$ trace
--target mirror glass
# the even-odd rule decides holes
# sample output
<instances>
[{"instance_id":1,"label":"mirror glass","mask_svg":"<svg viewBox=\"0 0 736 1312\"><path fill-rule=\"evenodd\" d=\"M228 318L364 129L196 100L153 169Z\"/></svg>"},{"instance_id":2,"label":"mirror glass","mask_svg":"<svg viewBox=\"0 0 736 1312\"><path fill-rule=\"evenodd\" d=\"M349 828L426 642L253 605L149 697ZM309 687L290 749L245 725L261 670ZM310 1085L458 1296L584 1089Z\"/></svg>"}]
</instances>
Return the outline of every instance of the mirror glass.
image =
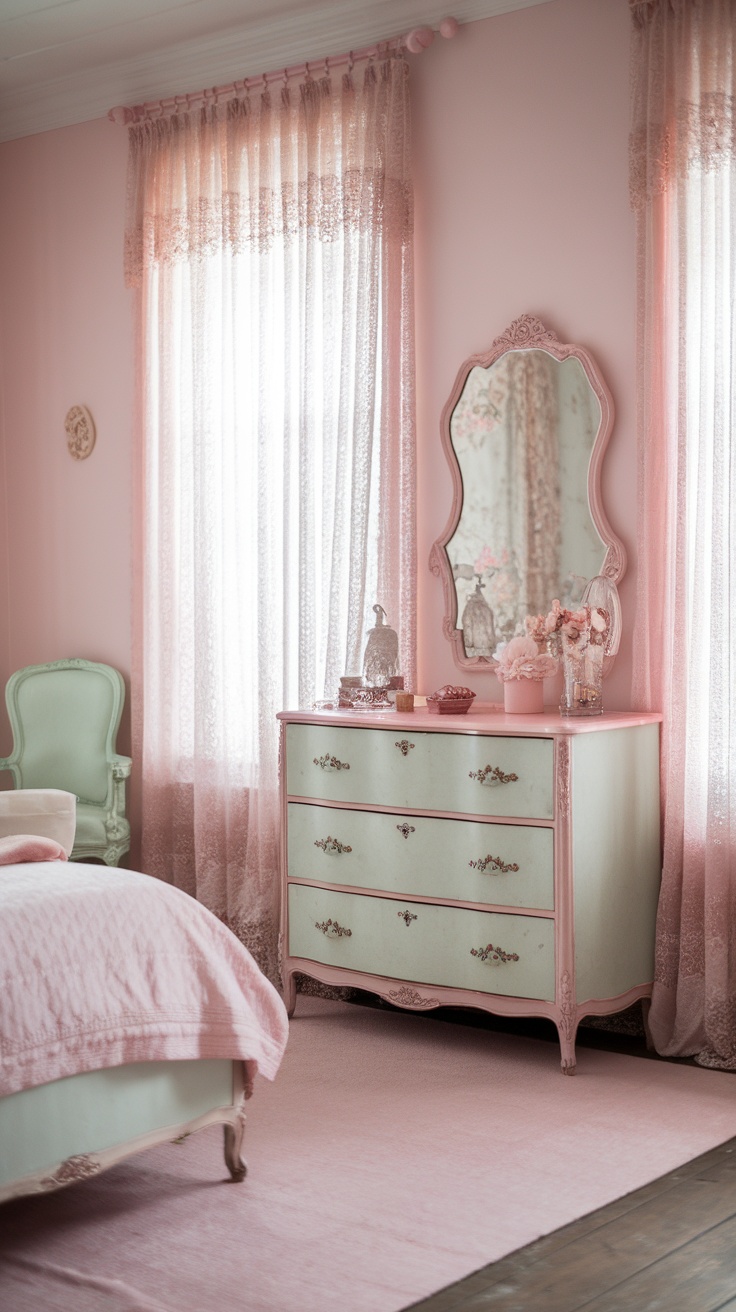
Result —
<instances>
[{"instance_id":1,"label":"mirror glass","mask_svg":"<svg viewBox=\"0 0 736 1312\"><path fill-rule=\"evenodd\" d=\"M605 572L614 586L623 573L624 550L611 532L600 501L599 466L612 421L611 398L590 356L581 347L565 346L537 320L527 316L516 321L485 357L473 357L461 369L443 417L443 440L455 481L455 501L446 536L434 545L432 568L442 573L449 605L445 625L460 664L489 663L497 645L515 635L527 614L547 613L554 597L571 610L579 604L590 579Z\"/></svg>"}]
</instances>

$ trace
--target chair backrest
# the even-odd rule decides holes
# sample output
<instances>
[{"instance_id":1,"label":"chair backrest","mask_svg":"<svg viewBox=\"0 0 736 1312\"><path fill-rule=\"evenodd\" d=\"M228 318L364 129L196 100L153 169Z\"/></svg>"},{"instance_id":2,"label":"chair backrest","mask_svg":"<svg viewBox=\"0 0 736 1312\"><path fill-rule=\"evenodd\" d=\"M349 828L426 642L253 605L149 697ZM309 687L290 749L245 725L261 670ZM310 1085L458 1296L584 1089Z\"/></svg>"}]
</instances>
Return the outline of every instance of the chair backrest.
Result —
<instances>
[{"instance_id":1,"label":"chair backrest","mask_svg":"<svg viewBox=\"0 0 736 1312\"><path fill-rule=\"evenodd\" d=\"M75 658L21 669L12 675L6 687L6 701L14 738L13 760L16 788L57 788L75 793L81 801L105 805L111 802L112 784L109 764L115 753L116 738L124 700L124 685L121 673L107 665Z\"/></svg>"}]
</instances>

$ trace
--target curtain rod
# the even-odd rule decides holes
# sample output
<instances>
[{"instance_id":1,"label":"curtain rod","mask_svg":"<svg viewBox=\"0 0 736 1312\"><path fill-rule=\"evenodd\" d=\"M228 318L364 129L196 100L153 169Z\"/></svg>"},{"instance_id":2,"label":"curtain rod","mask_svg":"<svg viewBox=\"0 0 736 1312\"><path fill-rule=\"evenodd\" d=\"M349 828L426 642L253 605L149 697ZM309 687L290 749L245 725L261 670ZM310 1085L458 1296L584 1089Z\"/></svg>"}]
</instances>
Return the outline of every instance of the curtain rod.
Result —
<instances>
[{"instance_id":1,"label":"curtain rod","mask_svg":"<svg viewBox=\"0 0 736 1312\"><path fill-rule=\"evenodd\" d=\"M429 26L414 28L404 36L336 56L315 60L254 76L198 92L172 96L133 106L115 106L108 111L108 119L118 125L125 126L152 118L164 117L199 106L242 95L253 88L265 88L272 83L315 74L327 75L330 69L347 64L350 71L354 63L384 57L404 49L416 55L431 45L437 32L448 40L456 35L459 25L455 18L445 17L436 30Z\"/></svg>"}]
</instances>

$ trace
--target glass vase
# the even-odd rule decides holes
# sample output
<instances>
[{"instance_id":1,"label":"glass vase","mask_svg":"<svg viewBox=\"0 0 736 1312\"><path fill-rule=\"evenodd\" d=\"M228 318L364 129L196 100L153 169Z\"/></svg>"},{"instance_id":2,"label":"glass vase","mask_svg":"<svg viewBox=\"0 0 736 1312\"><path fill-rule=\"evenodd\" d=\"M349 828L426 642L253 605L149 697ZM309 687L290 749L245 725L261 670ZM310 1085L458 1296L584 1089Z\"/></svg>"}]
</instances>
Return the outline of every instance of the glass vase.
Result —
<instances>
[{"instance_id":1,"label":"glass vase","mask_svg":"<svg viewBox=\"0 0 736 1312\"><path fill-rule=\"evenodd\" d=\"M574 646L570 646L563 640L561 653L563 677L563 690L560 706L560 713L564 716L590 716L603 714L602 687L604 647L602 643L597 644L588 642L582 650Z\"/></svg>"}]
</instances>

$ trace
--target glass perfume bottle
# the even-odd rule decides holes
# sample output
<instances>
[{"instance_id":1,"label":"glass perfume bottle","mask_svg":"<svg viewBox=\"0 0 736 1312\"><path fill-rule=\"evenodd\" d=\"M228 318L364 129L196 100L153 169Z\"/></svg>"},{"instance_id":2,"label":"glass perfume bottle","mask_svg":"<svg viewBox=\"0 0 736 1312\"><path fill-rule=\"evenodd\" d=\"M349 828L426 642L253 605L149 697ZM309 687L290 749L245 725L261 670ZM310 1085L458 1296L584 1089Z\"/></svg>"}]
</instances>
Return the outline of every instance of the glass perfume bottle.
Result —
<instances>
[{"instance_id":1,"label":"glass perfume bottle","mask_svg":"<svg viewBox=\"0 0 736 1312\"><path fill-rule=\"evenodd\" d=\"M396 631L386 623L386 614L382 606L377 604L372 607L376 617L375 626L368 631L368 637L363 660L363 682L366 687L386 687L399 672L398 665L398 637Z\"/></svg>"},{"instance_id":2,"label":"glass perfume bottle","mask_svg":"<svg viewBox=\"0 0 736 1312\"><path fill-rule=\"evenodd\" d=\"M485 587L480 574L478 574L475 590L469 597L464 607L461 621L466 655L471 656L491 656L496 646L496 635L493 611L483 596L481 589Z\"/></svg>"}]
</instances>

